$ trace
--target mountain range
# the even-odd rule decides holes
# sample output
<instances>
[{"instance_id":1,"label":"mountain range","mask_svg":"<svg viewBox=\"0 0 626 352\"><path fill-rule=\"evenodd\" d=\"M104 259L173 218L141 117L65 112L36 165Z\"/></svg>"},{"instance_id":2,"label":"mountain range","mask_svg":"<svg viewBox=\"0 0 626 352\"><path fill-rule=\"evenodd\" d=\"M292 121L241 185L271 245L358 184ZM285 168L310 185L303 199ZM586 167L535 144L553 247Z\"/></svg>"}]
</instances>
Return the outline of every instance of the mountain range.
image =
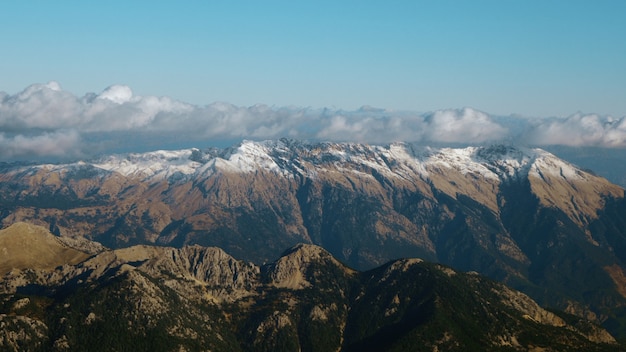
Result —
<instances>
[{"instance_id":1,"label":"mountain range","mask_svg":"<svg viewBox=\"0 0 626 352\"><path fill-rule=\"evenodd\" d=\"M322 351L439 350L456 351L479 350L489 351L566 350L611 351L620 349L614 338L602 328L577 317L544 309L526 295L474 273L462 273L443 265L424 262L420 259L398 259L369 271L358 272L345 266L319 246L302 244L292 247L271 263L261 266L235 259L217 247L185 246L180 248L139 245L110 251L92 243L90 254L78 242L62 242L44 228L24 223L17 223L0 232L1 245L14 265L3 276L0 288L0 348L5 351L54 351L77 350L104 351ZM28 237L33 258L20 257L24 237ZM45 256L52 251L58 255Z\"/></svg>"},{"instance_id":2,"label":"mountain range","mask_svg":"<svg viewBox=\"0 0 626 352\"><path fill-rule=\"evenodd\" d=\"M21 221L43 226L59 238L84 252L94 253L94 241L114 250L141 245L187 248L191 246L218 247L233 256L262 268L276 260L285 249L303 243L319 246L346 266L369 274L400 258L417 258L451 267L458 272L476 272L530 295L541 307L550 307L601 324L619 339L626 337L626 206L623 189L544 150L500 145L459 148L433 148L401 143L380 146L352 143L313 143L285 139L260 142L246 141L227 149L193 149L107 156L94 160L65 164L1 164L0 169L0 214L4 227Z\"/></svg>"}]
</instances>

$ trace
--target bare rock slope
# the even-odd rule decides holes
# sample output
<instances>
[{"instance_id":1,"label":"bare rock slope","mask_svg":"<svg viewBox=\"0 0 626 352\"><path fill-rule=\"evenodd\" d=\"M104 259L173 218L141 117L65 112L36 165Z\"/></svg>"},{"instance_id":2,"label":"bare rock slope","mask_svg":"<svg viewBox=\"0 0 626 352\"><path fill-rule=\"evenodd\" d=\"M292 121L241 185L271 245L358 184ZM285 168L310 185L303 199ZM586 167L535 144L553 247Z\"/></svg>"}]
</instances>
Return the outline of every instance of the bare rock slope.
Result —
<instances>
[{"instance_id":1,"label":"bare rock slope","mask_svg":"<svg viewBox=\"0 0 626 352\"><path fill-rule=\"evenodd\" d=\"M523 351L532 349L551 350L579 349L601 351L617 350L619 346L611 335L596 325L564 313L547 311L526 295L473 273L463 273L446 266L428 263L418 259L398 260L365 272L357 272L340 263L330 253L318 246L301 244L288 250L275 261L261 267L235 259L218 248L186 246L181 249L140 245L116 250L105 250L81 261L54 267L9 270L1 279L0 300L0 349L11 351L113 350L162 351L220 350L249 351L292 350L328 351L401 350L409 346L423 346L428 350L503 350ZM33 226L22 224L12 229L37 241L52 237L41 229L32 235ZM0 264L7 265L3 256Z\"/></svg>"}]
</instances>

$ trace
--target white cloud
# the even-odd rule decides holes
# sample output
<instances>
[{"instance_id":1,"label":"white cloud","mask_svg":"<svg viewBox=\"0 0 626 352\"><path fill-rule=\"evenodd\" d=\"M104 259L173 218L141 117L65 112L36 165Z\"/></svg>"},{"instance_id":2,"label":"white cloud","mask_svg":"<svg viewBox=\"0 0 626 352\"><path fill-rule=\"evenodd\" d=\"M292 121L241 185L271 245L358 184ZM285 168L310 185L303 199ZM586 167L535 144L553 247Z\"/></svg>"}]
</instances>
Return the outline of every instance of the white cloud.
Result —
<instances>
[{"instance_id":1,"label":"white cloud","mask_svg":"<svg viewBox=\"0 0 626 352\"><path fill-rule=\"evenodd\" d=\"M472 144L506 141L537 145L552 145L626 147L626 119L592 115L576 114L566 118L550 118L496 117L470 108L442 110L428 113L399 112L376 108L366 107L353 111L283 107L277 108L259 104L249 107L239 107L228 103L218 102L205 106L194 106L166 97L136 96L128 86L112 85L99 94L91 93L78 97L62 89L57 82L35 84L14 95L0 92L0 159L88 156L100 152L157 148L182 145L203 147L221 142L234 142L245 138L256 139L272 139L286 137L314 140L349 141L372 143L385 143L400 141L424 143L449 143Z\"/></svg>"},{"instance_id":2,"label":"white cloud","mask_svg":"<svg viewBox=\"0 0 626 352\"><path fill-rule=\"evenodd\" d=\"M468 108L460 110L446 110L438 111L430 115L428 119L428 125L426 134L428 141L454 143L481 143L491 141L499 140L509 135L508 129L494 121L490 116L482 112Z\"/></svg>"},{"instance_id":3,"label":"white cloud","mask_svg":"<svg viewBox=\"0 0 626 352\"><path fill-rule=\"evenodd\" d=\"M325 126L316 136L321 139L343 140L348 139L367 142L384 143L398 141L448 143L479 143L499 140L508 134L508 129L494 121L489 115L469 108L459 110L443 110L425 114L416 114L398 113L383 111L360 110L354 113L347 112L342 115L333 116Z\"/></svg>"},{"instance_id":4,"label":"white cloud","mask_svg":"<svg viewBox=\"0 0 626 352\"><path fill-rule=\"evenodd\" d=\"M61 90L59 85L55 81L44 85L32 85L21 92L12 96L6 94L0 103L0 128L4 130L38 128L51 129L62 128L66 128L79 123L82 115L81 107L75 96L67 92Z\"/></svg>"},{"instance_id":5,"label":"white cloud","mask_svg":"<svg viewBox=\"0 0 626 352\"><path fill-rule=\"evenodd\" d=\"M626 147L626 119L623 117L618 119L608 116L601 116L594 114L579 114L581 113L564 118L560 118L540 119L534 122L526 134L526 138L530 143L540 145L590 146L609 147Z\"/></svg>"},{"instance_id":6,"label":"white cloud","mask_svg":"<svg viewBox=\"0 0 626 352\"><path fill-rule=\"evenodd\" d=\"M118 104L122 104L131 100L133 96L132 90L128 86L120 85L113 85L104 90L96 99L103 99L111 101Z\"/></svg>"},{"instance_id":7,"label":"white cloud","mask_svg":"<svg viewBox=\"0 0 626 352\"><path fill-rule=\"evenodd\" d=\"M12 136L6 136L0 133L0 156L7 158L26 158L49 157L65 159L66 158L73 158L81 156L81 150L80 146L81 142L79 134L73 130L61 131L47 132L32 136L24 135L20 134Z\"/></svg>"}]
</instances>

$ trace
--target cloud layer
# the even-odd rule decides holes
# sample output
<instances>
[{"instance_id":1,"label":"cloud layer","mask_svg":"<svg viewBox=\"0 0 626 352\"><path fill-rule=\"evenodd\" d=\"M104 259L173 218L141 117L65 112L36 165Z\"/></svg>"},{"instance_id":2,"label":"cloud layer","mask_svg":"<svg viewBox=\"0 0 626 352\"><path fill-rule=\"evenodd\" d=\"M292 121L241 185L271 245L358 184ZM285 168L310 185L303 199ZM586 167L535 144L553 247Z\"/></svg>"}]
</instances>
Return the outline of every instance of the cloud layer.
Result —
<instances>
[{"instance_id":1,"label":"cloud layer","mask_svg":"<svg viewBox=\"0 0 626 352\"><path fill-rule=\"evenodd\" d=\"M564 118L534 118L493 116L470 108L441 110L427 113L400 112L366 107L353 111L283 107L270 107L263 105L241 107L219 102L204 106L191 105L166 97L136 96L128 86L116 85L107 88L99 94L89 93L82 97L78 97L62 89L57 82L35 84L14 95L0 92L0 160L33 159L65 159L87 157L112 151L131 151L188 146L202 147L235 142L242 139L272 139L286 137L310 140L349 141L372 143L386 143L401 141L421 143L472 144L505 142L532 145L595 146L617 148L626 148L626 119L592 114L577 114Z\"/></svg>"}]
</instances>

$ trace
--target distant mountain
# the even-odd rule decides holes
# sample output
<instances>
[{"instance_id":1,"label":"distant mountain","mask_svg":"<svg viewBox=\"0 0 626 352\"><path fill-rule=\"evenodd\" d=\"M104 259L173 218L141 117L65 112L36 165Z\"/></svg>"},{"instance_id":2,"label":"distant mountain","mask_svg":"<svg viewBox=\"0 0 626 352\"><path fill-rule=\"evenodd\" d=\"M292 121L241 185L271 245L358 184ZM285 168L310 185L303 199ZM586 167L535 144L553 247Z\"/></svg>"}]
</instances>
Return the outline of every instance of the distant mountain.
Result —
<instances>
[{"instance_id":1,"label":"distant mountain","mask_svg":"<svg viewBox=\"0 0 626 352\"><path fill-rule=\"evenodd\" d=\"M385 146L344 143L308 143L286 139L277 141L245 142L228 149L196 149L107 156L98 160L59 165L3 165L0 171L0 214L5 227L20 220L41 225L62 238L95 240L112 249L142 244L182 248L189 245L216 246L237 257L260 265L275 260L284 249L301 242L325 247L336 259L359 270L369 270L397 258L418 257L463 271L475 271L525 292L544 306L554 307L603 324L615 335L626 338L626 207L624 189L541 150L503 146L456 148L431 148L399 143Z\"/></svg>"},{"instance_id":2,"label":"distant mountain","mask_svg":"<svg viewBox=\"0 0 626 352\"><path fill-rule=\"evenodd\" d=\"M129 351L193 351L208 350L231 351L404 351L408 350L485 351L569 350L614 351L620 348L613 337L603 329L585 320L563 313L544 310L528 296L474 273L464 273L445 266L416 259L395 260L369 271L357 272L343 265L324 249L313 245L300 244L289 249L276 261L260 266L234 259L219 248L195 246L176 248L139 245L117 250L103 250L78 263L68 263L55 268L17 269L2 274L0 290L0 348L4 351ZM48 239L45 229L26 224L17 224L1 232L33 234L34 241ZM10 251L21 250L14 242L3 247Z\"/></svg>"}]
</instances>

